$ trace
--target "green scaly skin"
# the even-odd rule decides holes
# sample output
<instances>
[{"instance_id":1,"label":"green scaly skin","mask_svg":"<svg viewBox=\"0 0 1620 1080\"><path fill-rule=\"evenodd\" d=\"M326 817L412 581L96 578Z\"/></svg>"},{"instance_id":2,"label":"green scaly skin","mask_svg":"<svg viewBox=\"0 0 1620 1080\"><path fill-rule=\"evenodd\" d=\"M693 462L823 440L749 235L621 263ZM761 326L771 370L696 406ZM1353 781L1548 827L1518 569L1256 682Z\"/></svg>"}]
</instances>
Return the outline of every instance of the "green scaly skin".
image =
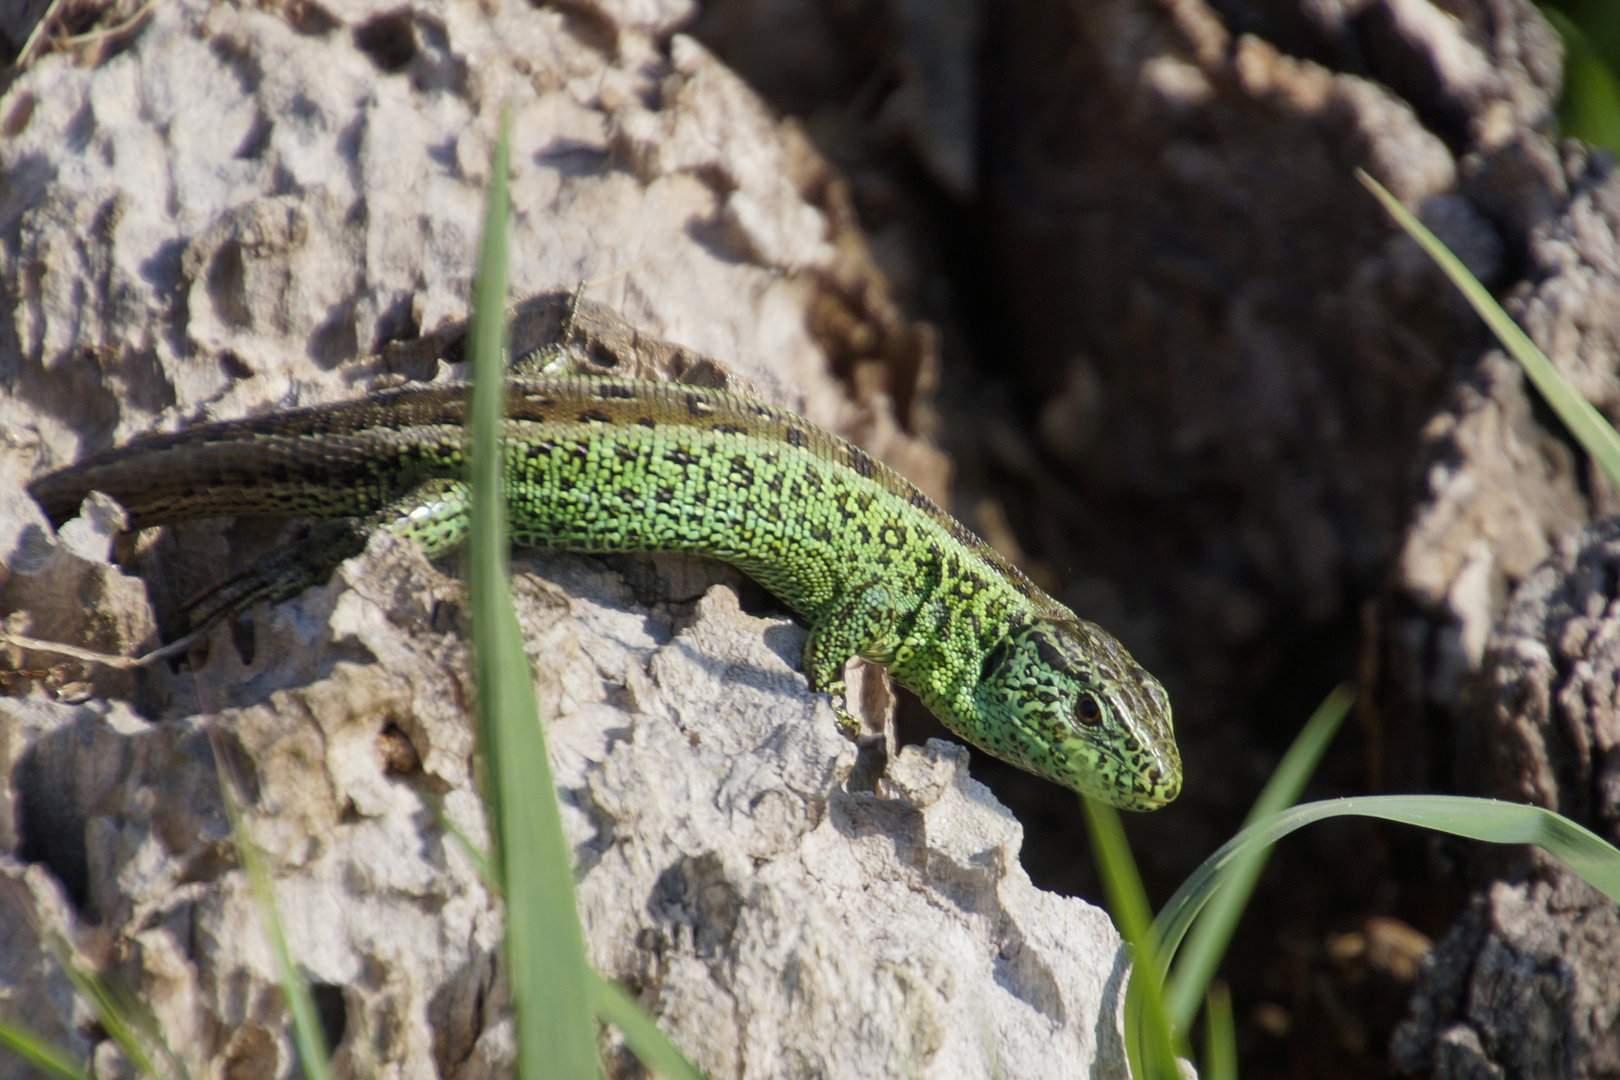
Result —
<instances>
[{"instance_id":1,"label":"green scaly skin","mask_svg":"<svg viewBox=\"0 0 1620 1080\"><path fill-rule=\"evenodd\" d=\"M909 483L859 450L793 414L724 393L669 383L568 376L511 381L504 438L508 514L515 543L582 552L685 551L722 560L749 574L796 611L810 626L802 663L813 689L831 694L846 732L854 723L843 710L844 665L853 655L881 665L963 739L1037 775L1129 809L1154 809L1176 797L1182 776L1165 692L1113 637L1056 602ZM338 519L206 595L191 614L203 626L260 599L281 600L324 578L377 528L417 541L435 557L462 540L468 520L464 467L465 387L427 384L383 392L364 399L148 437L41 478L29 490L58 525L73 515L89 490L104 490L127 508L134 528L195 517L276 514Z\"/></svg>"}]
</instances>

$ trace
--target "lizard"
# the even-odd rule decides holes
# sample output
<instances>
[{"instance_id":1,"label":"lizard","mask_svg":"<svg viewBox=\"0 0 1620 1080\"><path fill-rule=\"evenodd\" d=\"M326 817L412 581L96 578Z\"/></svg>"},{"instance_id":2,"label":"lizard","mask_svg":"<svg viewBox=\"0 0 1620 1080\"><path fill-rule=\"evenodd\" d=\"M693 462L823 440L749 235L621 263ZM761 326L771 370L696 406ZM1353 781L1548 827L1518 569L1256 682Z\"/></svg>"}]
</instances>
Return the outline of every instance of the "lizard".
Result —
<instances>
[{"instance_id":1,"label":"lizard","mask_svg":"<svg viewBox=\"0 0 1620 1080\"><path fill-rule=\"evenodd\" d=\"M1172 801L1181 786L1181 769L1166 692L1108 632L1072 613L895 471L796 414L713 388L629 378L522 372L508 380L502 448L510 536L517 545L591 553L682 551L719 559L753 577L809 624L801 664L812 690L830 695L839 727L854 739L859 723L844 707L845 665L855 655L885 668L957 736L1026 771L1123 808L1147 811ZM57 527L75 515L84 496L99 489L125 507L132 530L202 516L294 515L322 521L306 539L276 551L189 605L198 631L256 602L284 600L324 579L377 529L416 541L434 558L454 550L468 528L465 433L469 397L464 383L403 385L351 400L144 436L34 480L28 490Z\"/></svg>"}]
</instances>

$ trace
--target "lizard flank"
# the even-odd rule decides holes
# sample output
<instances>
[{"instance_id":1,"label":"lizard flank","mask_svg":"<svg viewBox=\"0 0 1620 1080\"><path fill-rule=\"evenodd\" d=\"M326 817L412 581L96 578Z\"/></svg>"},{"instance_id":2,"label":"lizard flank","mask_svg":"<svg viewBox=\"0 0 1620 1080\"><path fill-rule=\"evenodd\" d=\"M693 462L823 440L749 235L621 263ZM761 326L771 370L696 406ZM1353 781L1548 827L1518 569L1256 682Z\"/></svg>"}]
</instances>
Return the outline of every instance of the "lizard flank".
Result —
<instances>
[{"instance_id":1,"label":"lizard flank","mask_svg":"<svg viewBox=\"0 0 1620 1080\"><path fill-rule=\"evenodd\" d=\"M712 557L742 569L792 608L810 626L802 665L813 689L832 695L841 726L852 734L854 721L843 709L844 665L854 655L884 666L956 734L997 757L1080 792L1132 809L1161 807L1179 792L1181 773L1166 693L1110 634L1070 612L905 480L858 449L790 413L726 393L678 384L598 377L565 376L510 381L504 434L505 478L512 539L527 546L586 552L684 551ZM56 525L73 516L86 493L101 489L125 506L135 528L196 517L283 514L332 519L303 543L275 553L203 597L191 612L199 627L256 601L284 599L323 579L378 528L415 540L435 557L459 544L467 526L464 436L466 387L416 384L355 400L143 438L38 479L29 489Z\"/></svg>"}]
</instances>

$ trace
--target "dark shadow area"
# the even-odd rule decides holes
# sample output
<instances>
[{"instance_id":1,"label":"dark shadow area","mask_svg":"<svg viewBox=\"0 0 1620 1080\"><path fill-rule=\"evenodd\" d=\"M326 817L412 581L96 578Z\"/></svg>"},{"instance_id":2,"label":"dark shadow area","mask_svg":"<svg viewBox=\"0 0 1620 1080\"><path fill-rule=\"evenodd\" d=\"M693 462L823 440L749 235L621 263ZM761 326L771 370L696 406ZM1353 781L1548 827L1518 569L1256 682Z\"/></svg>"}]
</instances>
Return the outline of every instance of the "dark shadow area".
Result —
<instances>
[{"instance_id":1,"label":"dark shadow area","mask_svg":"<svg viewBox=\"0 0 1620 1080\"><path fill-rule=\"evenodd\" d=\"M939 328L940 377L914 418L954 459L952 511L1073 610L1111 630L1170 690L1188 780L1176 804L1126 821L1153 902L1159 903L1234 830L1307 717L1338 682L1389 679L1390 584L1424 475L1424 429L1486 341L1431 268L1402 262L1388 223L1351 175L1390 153L1476 155L1479 112L1437 58L1449 32L1501 63L1497 94L1531 94L1547 76L1546 42L1527 7L1448 4L1450 22L1418 25L1381 2L1341 11L1284 0L1220 0L1204 5L1000 2L937 5L924 17L896 2L767 4L720 0L706 4L692 31L804 129L842 174L866 239L907 314ZM1413 831L1355 821L1319 825L1279 847L1222 969L1234 989L1245 1077L1386 1076L1388 1042L1414 984L1365 958L1373 926L1396 925L1432 937L1444 933L1467 893L1445 842ZM1041 887L1101 900L1075 795L976 752L972 770L1025 824L1024 867ZM1505 175L1482 166L1437 216L1452 244L1497 254L1487 273L1503 287L1522 271L1524 244ZM1350 716L1306 793L1307 799L1387 790L1390 716L1367 694ZM901 693L901 743L951 736L911 695ZM1435 791L1452 784L1444 725L1422 733ZM1416 114L1409 127L1373 128L1383 101ZM945 167L967 154L966 178Z\"/></svg>"},{"instance_id":2,"label":"dark shadow area","mask_svg":"<svg viewBox=\"0 0 1620 1080\"><path fill-rule=\"evenodd\" d=\"M94 917L85 910L89 899L89 870L85 836L86 816L76 802L75 784L60 774L73 756L71 748L58 733L39 740L27 750L13 774L17 804L17 858L22 862L42 864L58 879L72 904L89 919Z\"/></svg>"},{"instance_id":3,"label":"dark shadow area","mask_svg":"<svg viewBox=\"0 0 1620 1080\"><path fill-rule=\"evenodd\" d=\"M347 1014L343 988L337 985L312 982L309 987L327 1047L335 1051L341 1044L347 1030Z\"/></svg>"}]
</instances>

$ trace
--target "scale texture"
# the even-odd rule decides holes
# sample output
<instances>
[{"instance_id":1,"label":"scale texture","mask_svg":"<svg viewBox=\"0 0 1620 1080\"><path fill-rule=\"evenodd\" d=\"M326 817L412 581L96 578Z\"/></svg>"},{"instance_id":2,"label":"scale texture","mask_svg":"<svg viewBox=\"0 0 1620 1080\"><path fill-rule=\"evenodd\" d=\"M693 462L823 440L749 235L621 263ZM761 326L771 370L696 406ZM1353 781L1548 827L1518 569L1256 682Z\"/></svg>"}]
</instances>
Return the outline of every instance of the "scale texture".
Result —
<instances>
[{"instance_id":1,"label":"scale texture","mask_svg":"<svg viewBox=\"0 0 1620 1080\"><path fill-rule=\"evenodd\" d=\"M843 724L854 724L841 708L844 664L854 655L884 666L960 737L1033 773L1125 807L1145 810L1169 802L1180 788L1180 768L1165 693L1110 634L1073 615L896 473L799 416L723 392L660 382L567 376L510 382L504 444L508 514L513 540L524 545L587 552L683 551L718 558L748 573L802 616L811 628L802 663L814 689L833 694ZM434 556L452 549L466 534L465 386L403 387L356 401L209 425L135 441L39 479L30 490L55 523L68 519L91 489L105 491L128 509L133 527L204 516L284 514L339 520L298 547L284 549L203 599L192 615L202 625L260 599L283 599L322 579L377 527L418 541Z\"/></svg>"}]
</instances>

